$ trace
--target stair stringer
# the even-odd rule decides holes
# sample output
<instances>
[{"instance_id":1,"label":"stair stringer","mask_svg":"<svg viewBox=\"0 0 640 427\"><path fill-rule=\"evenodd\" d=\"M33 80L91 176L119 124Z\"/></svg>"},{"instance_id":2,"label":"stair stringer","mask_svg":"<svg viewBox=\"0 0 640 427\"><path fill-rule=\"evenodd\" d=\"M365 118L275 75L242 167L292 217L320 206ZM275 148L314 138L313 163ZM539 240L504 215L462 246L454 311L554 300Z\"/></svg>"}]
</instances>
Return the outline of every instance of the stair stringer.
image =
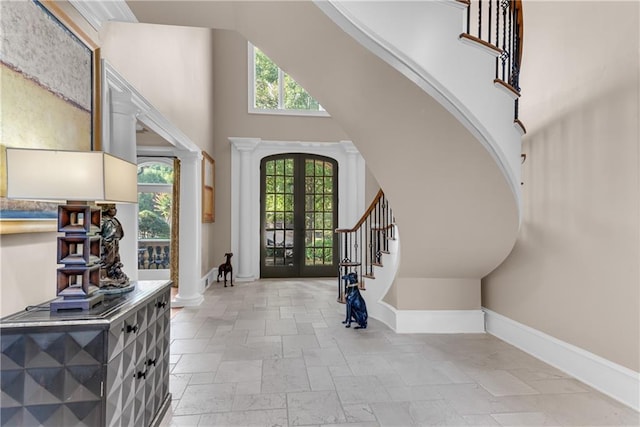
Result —
<instances>
[{"instance_id":1,"label":"stair stringer","mask_svg":"<svg viewBox=\"0 0 640 427\"><path fill-rule=\"evenodd\" d=\"M514 110L513 97L494 85L496 53L488 50L481 45L473 46L458 37L465 31L464 22L465 4L454 0L424 1L387 1L361 2L330 0L314 0L315 5L344 31L377 56L407 77L437 101L470 131L490 154L505 177L517 202L518 210L521 206L521 132L514 124L513 118Z\"/></svg>"},{"instance_id":2,"label":"stair stringer","mask_svg":"<svg viewBox=\"0 0 640 427\"><path fill-rule=\"evenodd\" d=\"M400 319L406 326L424 324L423 320L416 321L415 315L429 314L433 319L439 307L463 310L471 306L480 306L479 300L470 304L452 294L447 281L460 283L473 278L477 283L503 261L515 243L519 220L517 200L508 181L489 152L472 132L436 99L343 30L312 2L191 2L188 16L173 8L174 2L154 2L152 7L142 2L133 2L134 11L140 19L162 24L192 25L205 20L211 27L233 29L262 50L321 103L358 148L372 173L393 204L395 218L400 228L411 231L403 235L402 260L394 282L400 292L394 306L412 309L401 311ZM439 299L420 294L416 299L406 302L409 281L412 286L432 286L444 292L436 292ZM461 18L462 10L446 2L437 12L453 10ZM464 45L453 35L455 42L470 51L485 54L480 50ZM475 298L479 293L474 286L464 297ZM462 27L460 19L452 32ZM170 18L159 20L160 14ZM228 18L221 24L220 17Z\"/></svg>"},{"instance_id":3,"label":"stair stringer","mask_svg":"<svg viewBox=\"0 0 640 427\"><path fill-rule=\"evenodd\" d=\"M400 236L397 226L394 225L395 240L388 240L388 253L382 254L382 266L373 266L375 279L370 278L366 279L366 290L361 293L367 305L367 311L369 316L384 323L393 330L396 331L396 324L397 310L391 305L383 300L391 287L398 271L400 263Z\"/></svg>"},{"instance_id":4,"label":"stair stringer","mask_svg":"<svg viewBox=\"0 0 640 427\"><path fill-rule=\"evenodd\" d=\"M361 293L366 303L369 317L380 321L397 333L485 333L484 311L480 310L403 310L395 308L384 300L394 282L400 265L401 255L401 242L398 228L395 224L395 239L388 241L388 253L382 254L381 266L373 266L374 278L367 278L366 290Z\"/></svg>"}]
</instances>

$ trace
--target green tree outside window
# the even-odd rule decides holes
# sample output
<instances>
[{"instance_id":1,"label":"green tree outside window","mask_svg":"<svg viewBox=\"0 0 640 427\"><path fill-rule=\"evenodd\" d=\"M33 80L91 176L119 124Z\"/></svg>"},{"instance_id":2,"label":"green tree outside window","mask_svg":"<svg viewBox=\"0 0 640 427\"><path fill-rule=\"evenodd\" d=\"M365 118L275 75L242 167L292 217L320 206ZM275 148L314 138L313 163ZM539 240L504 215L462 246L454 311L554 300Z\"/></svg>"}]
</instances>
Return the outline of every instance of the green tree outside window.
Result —
<instances>
[{"instance_id":1,"label":"green tree outside window","mask_svg":"<svg viewBox=\"0 0 640 427\"><path fill-rule=\"evenodd\" d=\"M269 110L292 110L323 111L323 109L316 99L311 97L306 90L295 81L292 77L285 73L269 58L258 48L254 46L254 86L255 92L254 103L254 107L258 109Z\"/></svg>"}]
</instances>

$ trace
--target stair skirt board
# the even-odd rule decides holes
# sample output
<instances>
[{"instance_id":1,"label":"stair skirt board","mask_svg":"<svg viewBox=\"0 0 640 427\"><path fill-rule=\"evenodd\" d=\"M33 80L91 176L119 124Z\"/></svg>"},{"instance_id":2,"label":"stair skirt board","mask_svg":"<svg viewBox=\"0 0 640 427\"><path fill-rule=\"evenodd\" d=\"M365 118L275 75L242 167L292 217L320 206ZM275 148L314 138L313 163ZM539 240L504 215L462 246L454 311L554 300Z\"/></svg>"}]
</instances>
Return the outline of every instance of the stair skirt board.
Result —
<instances>
[{"instance_id":1,"label":"stair skirt board","mask_svg":"<svg viewBox=\"0 0 640 427\"><path fill-rule=\"evenodd\" d=\"M488 333L516 347L538 359L562 371L635 410L640 412L640 374L587 351L487 309L483 309L486 314L486 329Z\"/></svg>"},{"instance_id":2,"label":"stair skirt board","mask_svg":"<svg viewBox=\"0 0 640 427\"><path fill-rule=\"evenodd\" d=\"M384 323L397 333L430 333L434 334L463 333L485 333L484 320L484 312L481 310L398 310L383 302L380 302L375 310L369 312L369 316Z\"/></svg>"}]
</instances>

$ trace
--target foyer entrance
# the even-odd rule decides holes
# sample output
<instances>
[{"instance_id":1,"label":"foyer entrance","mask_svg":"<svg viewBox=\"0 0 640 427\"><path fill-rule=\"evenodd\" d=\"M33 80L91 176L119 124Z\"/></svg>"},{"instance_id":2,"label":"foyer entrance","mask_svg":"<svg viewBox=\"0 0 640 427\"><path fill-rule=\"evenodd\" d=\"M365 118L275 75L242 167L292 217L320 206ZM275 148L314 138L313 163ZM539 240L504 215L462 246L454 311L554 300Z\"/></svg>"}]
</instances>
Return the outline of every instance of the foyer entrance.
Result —
<instances>
[{"instance_id":1,"label":"foyer entrance","mask_svg":"<svg viewBox=\"0 0 640 427\"><path fill-rule=\"evenodd\" d=\"M337 196L338 166L335 160L324 156L296 153L289 153L264 157L261 162L261 225L260 276L264 278L283 277L331 277L337 275L338 253L337 241L334 231L337 224L338 201Z\"/></svg>"}]
</instances>

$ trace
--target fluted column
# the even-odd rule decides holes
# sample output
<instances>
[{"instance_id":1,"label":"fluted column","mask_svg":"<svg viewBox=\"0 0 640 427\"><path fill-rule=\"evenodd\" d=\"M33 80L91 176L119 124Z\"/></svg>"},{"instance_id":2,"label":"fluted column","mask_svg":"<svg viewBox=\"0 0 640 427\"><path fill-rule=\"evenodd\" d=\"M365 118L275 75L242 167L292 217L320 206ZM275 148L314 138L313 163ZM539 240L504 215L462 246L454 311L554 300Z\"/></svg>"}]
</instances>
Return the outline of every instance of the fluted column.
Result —
<instances>
[{"instance_id":1,"label":"fluted column","mask_svg":"<svg viewBox=\"0 0 640 427\"><path fill-rule=\"evenodd\" d=\"M239 188L232 188L232 193L237 192L239 211L232 214L232 221L237 217L239 224L236 225L232 224L233 229L238 230L237 241L238 263L238 272L236 276L238 281L249 281L257 279L256 278L252 267L256 249L252 244L252 234L258 232L252 224L252 202L251 197L253 193L251 186L252 184L252 158L251 154L261 140L257 138L229 138L233 148L232 153L232 157L237 157L239 154L239 162L237 158L233 161L234 168L237 164L237 170L232 173L239 174ZM235 236L232 236L232 240L236 241Z\"/></svg>"},{"instance_id":2,"label":"fluted column","mask_svg":"<svg viewBox=\"0 0 640 427\"><path fill-rule=\"evenodd\" d=\"M180 211L179 226L180 230L179 249L179 286L178 293L172 303L173 307L196 306L202 303L204 299L202 294L203 290L201 284L201 191L201 164L202 156L201 152L179 151L177 155L181 162L180 173Z\"/></svg>"},{"instance_id":3,"label":"fluted column","mask_svg":"<svg viewBox=\"0 0 640 427\"><path fill-rule=\"evenodd\" d=\"M136 126L138 110L132 102L130 94L111 90L110 95L110 119L109 140L104 142L104 151L136 164ZM137 238L138 232L138 204L117 204L117 217L123 226L124 236L119 245L119 251L125 274L133 281L138 280Z\"/></svg>"}]
</instances>

